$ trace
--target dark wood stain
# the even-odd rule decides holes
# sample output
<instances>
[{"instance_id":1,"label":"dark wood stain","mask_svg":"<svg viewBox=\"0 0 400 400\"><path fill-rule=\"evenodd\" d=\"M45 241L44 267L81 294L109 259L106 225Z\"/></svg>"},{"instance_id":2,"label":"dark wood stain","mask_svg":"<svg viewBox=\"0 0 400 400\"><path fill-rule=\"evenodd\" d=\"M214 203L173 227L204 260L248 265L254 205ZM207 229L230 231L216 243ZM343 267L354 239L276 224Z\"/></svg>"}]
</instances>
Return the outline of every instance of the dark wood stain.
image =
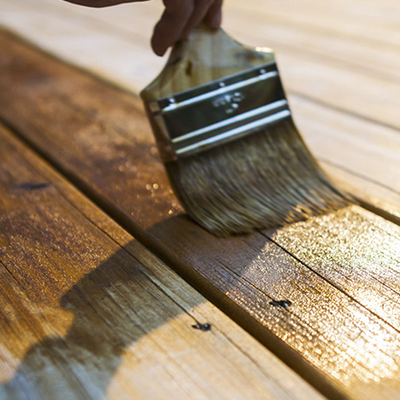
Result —
<instances>
[{"instance_id":1,"label":"dark wood stain","mask_svg":"<svg viewBox=\"0 0 400 400\"><path fill-rule=\"evenodd\" d=\"M47 188L51 186L49 183L23 183L18 186L18 187L24 190L32 191L35 190L39 190Z\"/></svg>"},{"instance_id":2,"label":"dark wood stain","mask_svg":"<svg viewBox=\"0 0 400 400\"><path fill-rule=\"evenodd\" d=\"M211 324L207 323L204 324L198 323L194 325L192 325L192 328L197 329L203 331L210 331L212 327Z\"/></svg>"},{"instance_id":3,"label":"dark wood stain","mask_svg":"<svg viewBox=\"0 0 400 400\"><path fill-rule=\"evenodd\" d=\"M275 301L271 301L269 304L273 306L278 307L285 309L292 305L292 303L288 300L273 300Z\"/></svg>"}]
</instances>

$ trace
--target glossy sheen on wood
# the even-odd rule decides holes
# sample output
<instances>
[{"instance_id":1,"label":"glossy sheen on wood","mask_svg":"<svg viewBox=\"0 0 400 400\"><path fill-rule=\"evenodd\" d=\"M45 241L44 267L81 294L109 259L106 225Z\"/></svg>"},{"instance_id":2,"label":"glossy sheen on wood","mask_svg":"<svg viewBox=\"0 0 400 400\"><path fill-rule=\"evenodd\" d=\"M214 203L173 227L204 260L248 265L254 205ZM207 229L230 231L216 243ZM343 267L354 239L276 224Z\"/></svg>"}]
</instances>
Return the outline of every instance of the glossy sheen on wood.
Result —
<instances>
[{"instance_id":1,"label":"glossy sheen on wood","mask_svg":"<svg viewBox=\"0 0 400 400\"><path fill-rule=\"evenodd\" d=\"M275 357L183 281L10 134L0 125L0 399L5 400L30 399L181 399L220 398L322 399L319 395ZM211 331L195 330L192 325L211 324Z\"/></svg>"},{"instance_id":2,"label":"glossy sheen on wood","mask_svg":"<svg viewBox=\"0 0 400 400\"><path fill-rule=\"evenodd\" d=\"M0 114L29 141L119 220L139 235L140 239L165 258L177 270L239 321L285 360L332 397L369 398L393 398L399 389L400 376L397 370L399 350L398 328L394 323L396 312L396 272L390 274L391 286L387 287L389 259L397 257L398 227L357 207L320 219L298 224L281 230L228 239L215 239L184 216L178 216L180 210L170 190L161 165L155 154L150 133L135 99L34 51L3 35L0 42L3 48L0 87L9 97L19 101L0 103ZM379 240L388 243L385 252L361 258L365 264L360 268L358 249L368 248L368 232L379 228ZM368 297L362 284L352 285L355 270L369 282L374 282ZM280 300L288 300L293 304L285 308L273 305ZM309 248L304 253L301 242L306 232ZM389 293L393 299L389 307L377 306L389 299ZM360 226L356 236L350 232L356 224ZM349 236L338 240L336 231ZM333 243L336 247L331 250L325 247ZM336 272L342 264L349 265ZM30 105L35 98L35 109Z\"/></svg>"}]
</instances>

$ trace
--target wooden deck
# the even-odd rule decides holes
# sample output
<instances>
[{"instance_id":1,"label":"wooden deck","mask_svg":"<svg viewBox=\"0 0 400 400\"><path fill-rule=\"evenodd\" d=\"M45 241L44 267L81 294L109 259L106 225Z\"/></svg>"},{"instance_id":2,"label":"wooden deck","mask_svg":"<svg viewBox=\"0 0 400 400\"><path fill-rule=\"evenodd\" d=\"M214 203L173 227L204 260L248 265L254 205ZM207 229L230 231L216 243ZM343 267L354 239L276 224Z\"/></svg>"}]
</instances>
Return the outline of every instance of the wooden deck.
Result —
<instances>
[{"instance_id":1,"label":"wooden deck","mask_svg":"<svg viewBox=\"0 0 400 400\"><path fill-rule=\"evenodd\" d=\"M161 9L157 2L126 5L105 10L91 10L52 0L1 0L0 24L8 29L0 32L0 362L0 399L172 399L400 399L400 42L400 9L394 0L370 0L319 2L312 0L292 1L226 0L224 27L235 37L249 45L274 47L296 121L309 145L328 173L362 200L361 205L279 229L226 239L215 239L185 216L171 191L137 94L158 73L164 61L151 54L148 43L151 28ZM290 306L278 306L281 300L290 300Z\"/></svg>"}]
</instances>

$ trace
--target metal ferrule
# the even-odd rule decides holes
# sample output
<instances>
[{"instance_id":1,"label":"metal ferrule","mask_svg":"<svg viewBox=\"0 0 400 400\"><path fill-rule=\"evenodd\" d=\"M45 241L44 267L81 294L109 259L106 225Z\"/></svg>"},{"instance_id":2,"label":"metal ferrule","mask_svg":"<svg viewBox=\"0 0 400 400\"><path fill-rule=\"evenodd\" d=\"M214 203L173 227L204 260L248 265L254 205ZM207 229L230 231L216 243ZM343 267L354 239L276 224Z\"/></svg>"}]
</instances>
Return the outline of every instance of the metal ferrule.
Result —
<instances>
[{"instance_id":1,"label":"metal ferrule","mask_svg":"<svg viewBox=\"0 0 400 400\"><path fill-rule=\"evenodd\" d=\"M291 115L275 62L267 64L197 87L157 101L153 101L147 104L148 110L153 121L154 127L166 139L166 143L159 143L161 156L166 162L189 156L222 144L263 130L266 126L277 122Z\"/></svg>"}]
</instances>

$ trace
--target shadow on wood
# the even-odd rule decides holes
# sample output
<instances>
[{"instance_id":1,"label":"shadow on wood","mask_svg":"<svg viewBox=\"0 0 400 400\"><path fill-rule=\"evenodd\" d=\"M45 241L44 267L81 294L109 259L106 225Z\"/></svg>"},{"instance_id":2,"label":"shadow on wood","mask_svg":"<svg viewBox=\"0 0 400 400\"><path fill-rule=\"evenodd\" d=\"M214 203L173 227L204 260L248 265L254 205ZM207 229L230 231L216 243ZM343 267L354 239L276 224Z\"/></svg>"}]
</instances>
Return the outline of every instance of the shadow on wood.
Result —
<instances>
[{"instance_id":1,"label":"shadow on wood","mask_svg":"<svg viewBox=\"0 0 400 400\"><path fill-rule=\"evenodd\" d=\"M3 384L0 389L1 399L37 398L42 399L63 397L72 399L92 397L101 399L105 394L108 386L124 357L130 354L129 360L130 364L129 377L131 385L148 386L147 391L152 392L151 380L156 376L160 384L157 389L153 388L153 396L162 388L163 376L180 367L175 363L186 358L191 351L196 358L196 350L191 348L183 339L197 322L208 322L187 318L187 326L168 325L169 322L185 311L162 291L133 263L131 258L125 250L120 250L96 269L86 275L61 297L61 309L73 314L73 322L64 337L53 335L38 342L28 350L13 379ZM191 309L198 306L199 297L193 297L188 305ZM18 331L19 345L23 342L24 331ZM135 242L130 242L129 251L135 250ZM151 333L158 330L158 334L153 339ZM176 359L169 358L169 354L177 355ZM207 332L199 332L198 335L207 335ZM163 372L163 365L170 363ZM175 379L181 374L177 371ZM178 353L185 353L184 357ZM172 389L167 387L166 392Z\"/></svg>"},{"instance_id":2,"label":"shadow on wood","mask_svg":"<svg viewBox=\"0 0 400 400\"><path fill-rule=\"evenodd\" d=\"M194 397L211 398L260 398L267 393L273 398L289 397L299 399L320 399L320 395L220 311L213 306L89 201L71 185L0 125L0 273L0 398L5 399L72 399L125 398L178 399Z\"/></svg>"}]
</instances>

